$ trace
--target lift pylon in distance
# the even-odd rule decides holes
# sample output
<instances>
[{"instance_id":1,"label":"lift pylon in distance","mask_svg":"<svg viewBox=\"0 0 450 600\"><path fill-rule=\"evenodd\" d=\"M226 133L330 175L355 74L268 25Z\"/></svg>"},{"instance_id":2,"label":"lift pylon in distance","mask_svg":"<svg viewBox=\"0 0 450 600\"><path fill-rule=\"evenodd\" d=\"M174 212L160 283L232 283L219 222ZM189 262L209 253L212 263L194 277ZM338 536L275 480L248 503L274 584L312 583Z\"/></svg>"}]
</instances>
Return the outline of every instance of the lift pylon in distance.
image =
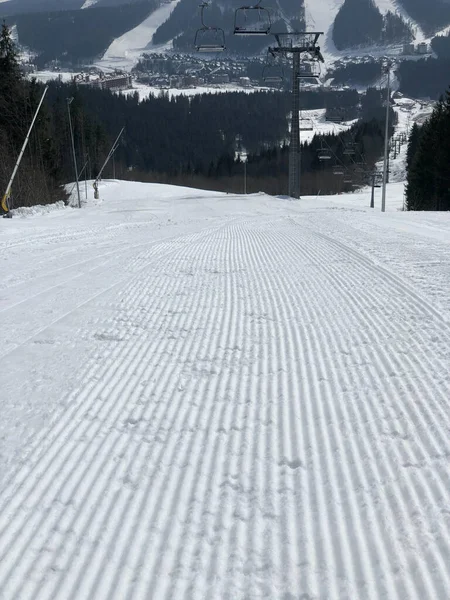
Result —
<instances>
[{"instance_id":1,"label":"lift pylon in distance","mask_svg":"<svg viewBox=\"0 0 450 600\"><path fill-rule=\"evenodd\" d=\"M256 4L252 5L243 6L235 10L234 29L233 33L236 35L266 35L270 33L271 27L271 19L269 10L261 5L261 0L259 0Z\"/></svg>"},{"instance_id":2,"label":"lift pylon in distance","mask_svg":"<svg viewBox=\"0 0 450 600\"><path fill-rule=\"evenodd\" d=\"M200 4L201 16L201 27L196 32L194 40L194 47L199 52L211 53L216 52L222 52L226 49L225 40L225 32L221 27L206 25L204 18L204 9L209 6L209 2L205 2Z\"/></svg>"},{"instance_id":3,"label":"lift pylon in distance","mask_svg":"<svg viewBox=\"0 0 450 600\"><path fill-rule=\"evenodd\" d=\"M301 172L300 165L301 161L300 128L299 118L300 106L300 90L299 79L300 63L303 56L307 60L311 60L321 62L325 62L317 43L319 38L324 32L293 32L273 33L277 45L270 46L269 50L274 53L285 57L289 56L292 61L292 99L291 122L289 153L289 162L288 193L291 198L300 198L301 190Z\"/></svg>"}]
</instances>

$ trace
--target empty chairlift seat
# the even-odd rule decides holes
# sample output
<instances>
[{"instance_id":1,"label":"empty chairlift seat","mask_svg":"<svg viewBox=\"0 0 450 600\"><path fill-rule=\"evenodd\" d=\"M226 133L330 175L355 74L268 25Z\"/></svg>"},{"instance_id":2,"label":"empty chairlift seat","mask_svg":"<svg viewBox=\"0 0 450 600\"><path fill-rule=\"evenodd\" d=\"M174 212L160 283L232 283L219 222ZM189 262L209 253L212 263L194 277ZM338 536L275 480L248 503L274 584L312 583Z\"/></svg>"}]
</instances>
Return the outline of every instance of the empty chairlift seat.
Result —
<instances>
[{"instance_id":1,"label":"empty chairlift seat","mask_svg":"<svg viewBox=\"0 0 450 600\"><path fill-rule=\"evenodd\" d=\"M331 160L332 156L332 155L331 151L327 148L321 147L322 148L318 149L318 157L320 161L326 161Z\"/></svg>"},{"instance_id":2,"label":"empty chairlift seat","mask_svg":"<svg viewBox=\"0 0 450 600\"><path fill-rule=\"evenodd\" d=\"M265 35L269 34L271 27L271 20L269 10L261 5L261 0L253 5L243 6L235 10L234 33L236 35Z\"/></svg>"},{"instance_id":3,"label":"empty chairlift seat","mask_svg":"<svg viewBox=\"0 0 450 600\"><path fill-rule=\"evenodd\" d=\"M348 156L352 156L356 154L356 144L353 142L346 142L344 146L343 153L344 155Z\"/></svg>"},{"instance_id":4,"label":"empty chairlift seat","mask_svg":"<svg viewBox=\"0 0 450 600\"><path fill-rule=\"evenodd\" d=\"M266 64L263 68L262 77L265 83L272 83L274 84L283 82L284 77L284 73L282 65L270 64Z\"/></svg>"},{"instance_id":5,"label":"empty chairlift seat","mask_svg":"<svg viewBox=\"0 0 450 600\"><path fill-rule=\"evenodd\" d=\"M314 129L314 124L312 119L308 118L300 117L299 122L299 127L300 131L313 131Z\"/></svg>"},{"instance_id":6,"label":"empty chairlift seat","mask_svg":"<svg viewBox=\"0 0 450 600\"><path fill-rule=\"evenodd\" d=\"M213 26L206 25L204 21L204 10L208 5L208 3L200 4L201 14L201 27L196 32L194 42L195 49L199 52L211 53L224 51L226 49L225 40L225 33L222 28Z\"/></svg>"},{"instance_id":7,"label":"empty chairlift seat","mask_svg":"<svg viewBox=\"0 0 450 600\"><path fill-rule=\"evenodd\" d=\"M320 64L316 61L301 61L299 69L299 73L298 75L299 79L319 79L321 71L320 70Z\"/></svg>"}]
</instances>

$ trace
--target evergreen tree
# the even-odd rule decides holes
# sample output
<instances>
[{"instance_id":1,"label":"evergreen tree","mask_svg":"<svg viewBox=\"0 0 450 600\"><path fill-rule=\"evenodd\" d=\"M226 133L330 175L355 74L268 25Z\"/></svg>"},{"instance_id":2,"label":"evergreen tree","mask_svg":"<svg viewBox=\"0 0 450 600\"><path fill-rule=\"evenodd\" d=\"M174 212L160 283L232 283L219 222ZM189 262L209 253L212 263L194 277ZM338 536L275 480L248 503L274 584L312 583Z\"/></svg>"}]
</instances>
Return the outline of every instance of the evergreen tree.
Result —
<instances>
[{"instance_id":1,"label":"evergreen tree","mask_svg":"<svg viewBox=\"0 0 450 600\"><path fill-rule=\"evenodd\" d=\"M384 17L384 24L382 36L383 42L388 44L393 43L404 42L404 43L412 41L415 38L411 27L408 23L404 21L400 15L388 11Z\"/></svg>"},{"instance_id":2,"label":"evergreen tree","mask_svg":"<svg viewBox=\"0 0 450 600\"><path fill-rule=\"evenodd\" d=\"M407 152L406 161L406 167L408 171L412 164L419 145L420 137L420 131L419 127L415 121L414 123L409 136Z\"/></svg>"},{"instance_id":3,"label":"evergreen tree","mask_svg":"<svg viewBox=\"0 0 450 600\"><path fill-rule=\"evenodd\" d=\"M12 40L10 31L5 22L3 22L0 37L0 84L2 88L9 84L19 81L21 77L17 50Z\"/></svg>"},{"instance_id":4,"label":"evergreen tree","mask_svg":"<svg viewBox=\"0 0 450 600\"><path fill-rule=\"evenodd\" d=\"M20 124L22 120L21 115L23 108L23 77L19 65L17 51L11 37L9 28L3 23L0 36L0 129L8 130L8 138L16 140L20 135L21 131Z\"/></svg>"},{"instance_id":5,"label":"evergreen tree","mask_svg":"<svg viewBox=\"0 0 450 600\"><path fill-rule=\"evenodd\" d=\"M408 210L450 210L450 96L447 92L446 100L442 99L438 102L429 120L424 124L417 140L417 133L411 134L408 156L409 162L407 176L406 201Z\"/></svg>"}]
</instances>

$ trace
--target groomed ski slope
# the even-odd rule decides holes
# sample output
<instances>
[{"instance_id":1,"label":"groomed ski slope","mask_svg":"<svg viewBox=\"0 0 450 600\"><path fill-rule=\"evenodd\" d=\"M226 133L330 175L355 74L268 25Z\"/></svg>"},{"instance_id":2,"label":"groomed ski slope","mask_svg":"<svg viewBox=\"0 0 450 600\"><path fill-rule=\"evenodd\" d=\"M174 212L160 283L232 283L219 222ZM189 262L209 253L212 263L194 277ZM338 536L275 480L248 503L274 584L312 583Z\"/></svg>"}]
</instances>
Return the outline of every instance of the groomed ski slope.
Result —
<instances>
[{"instance_id":1,"label":"groomed ski slope","mask_svg":"<svg viewBox=\"0 0 450 600\"><path fill-rule=\"evenodd\" d=\"M112 41L101 60L96 63L96 66L103 69L132 69L137 63L144 52L152 50L152 39L155 32L170 16L175 7L181 0L173 0L167 4L163 3L154 11L139 25L125 33L120 37Z\"/></svg>"},{"instance_id":2,"label":"groomed ski slope","mask_svg":"<svg viewBox=\"0 0 450 600\"><path fill-rule=\"evenodd\" d=\"M387 214L368 209L369 193L294 201L259 194L246 197L164 186L105 181L101 188L102 201L77 209L22 211L13 219L0 221L2 272L0 287L1 418L0 425L0 592L1 600L158 599L446 600L450 589L450 269L450 214L399 213L403 185L389 186Z\"/></svg>"}]
</instances>

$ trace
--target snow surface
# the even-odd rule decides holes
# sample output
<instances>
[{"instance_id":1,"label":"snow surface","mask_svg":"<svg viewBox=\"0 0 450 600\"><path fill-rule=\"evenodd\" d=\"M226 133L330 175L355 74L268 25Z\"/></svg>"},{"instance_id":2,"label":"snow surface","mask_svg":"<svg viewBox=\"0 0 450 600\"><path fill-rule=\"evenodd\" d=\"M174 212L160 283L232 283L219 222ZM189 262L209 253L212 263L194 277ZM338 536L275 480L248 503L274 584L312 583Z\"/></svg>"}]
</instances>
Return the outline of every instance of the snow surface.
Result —
<instances>
[{"instance_id":1,"label":"snow surface","mask_svg":"<svg viewBox=\"0 0 450 600\"><path fill-rule=\"evenodd\" d=\"M162 94L167 94L170 98L178 96L191 96L205 94L216 94L232 92L249 93L253 93L259 91L267 91L268 87L244 87L234 84L207 85L188 88L161 88L133 82L133 89L120 91L120 94L127 95L131 95L137 92L141 101L149 97L150 95L155 96Z\"/></svg>"},{"instance_id":2,"label":"snow surface","mask_svg":"<svg viewBox=\"0 0 450 600\"><path fill-rule=\"evenodd\" d=\"M369 192L296 201L259 194L240 196L169 186L108 181L100 184L101 199L79 210L67 208L0 222L0 243L3 268L0 289L1 332L0 509L0 596L2 600L97 599L291 599L444 600L450 588L450 294L450 213L401 213L403 183L388 186L387 213L369 208Z\"/></svg>"},{"instance_id":3,"label":"snow surface","mask_svg":"<svg viewBox=\"0 0 450 600\"><path fill-rule=\"evenodd\" d=\"M315 135L329 135L331 134L338 135L350 129L358 120L351 120L347 122L335 123L328 121L325 119L326 109L315 109L311 110L303 110L299 111L300 123L303 127L311 123L313 127L313 131L301 130L300 135L301 143L310 143Z\"/></svg>"}]
</instances>

